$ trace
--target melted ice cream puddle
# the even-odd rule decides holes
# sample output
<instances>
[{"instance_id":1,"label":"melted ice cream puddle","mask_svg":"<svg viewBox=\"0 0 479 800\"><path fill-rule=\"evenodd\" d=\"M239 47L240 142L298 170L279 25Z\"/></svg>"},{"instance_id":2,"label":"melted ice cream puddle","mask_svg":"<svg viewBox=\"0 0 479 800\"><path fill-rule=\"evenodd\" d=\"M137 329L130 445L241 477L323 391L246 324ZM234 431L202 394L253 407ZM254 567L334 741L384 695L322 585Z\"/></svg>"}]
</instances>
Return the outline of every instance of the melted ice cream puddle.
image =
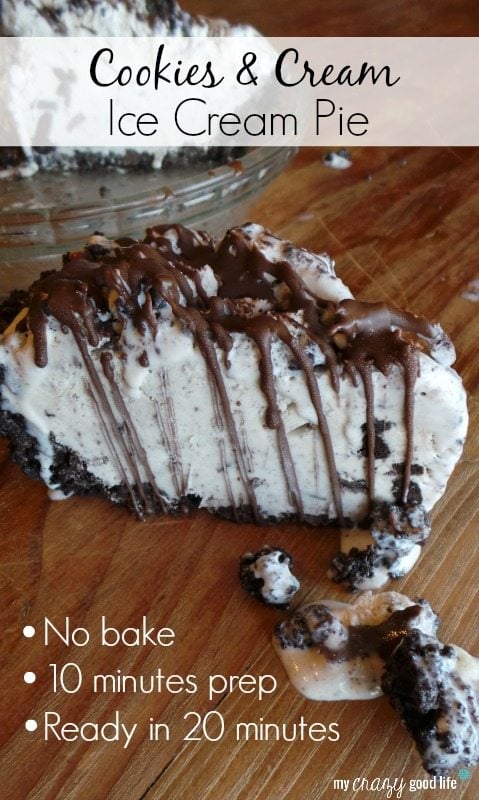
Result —
<instances>
[{"instance_id":1,"label":"melted ice cream puddle","mask_svg":"<svg viewBox=\"0 0 479 800\"><path fill-rule=\"evenodd\" d=\"M350 604L334 601L327 601L306 605L294 613L291 618L277 626L273 643L293 686L308 699L318 700L371 699L382 694L381 679L385 660L400 640L412 629L418 629L427 634L434 635L439 621L427 602L422 600L414 602L400 593L388 592L375 595L368 590Z\"/></svg>"}]
</instances>

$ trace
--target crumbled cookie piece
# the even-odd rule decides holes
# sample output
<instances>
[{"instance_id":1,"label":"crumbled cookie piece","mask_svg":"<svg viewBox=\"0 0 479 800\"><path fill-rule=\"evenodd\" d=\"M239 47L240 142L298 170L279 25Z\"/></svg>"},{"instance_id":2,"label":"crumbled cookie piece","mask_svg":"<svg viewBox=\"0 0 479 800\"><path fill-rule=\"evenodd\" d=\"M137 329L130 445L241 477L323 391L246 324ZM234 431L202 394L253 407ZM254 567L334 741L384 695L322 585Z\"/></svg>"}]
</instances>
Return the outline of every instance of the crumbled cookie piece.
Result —
<instances>
[{"instance_id":1,"label":"crumbled cookie piece","mask_svg":"<svg viewBox=\"0 0 479 800\"><path fill-rule=\"evenodd\" d=\"M352 164L351 155L349 151L345 149L339 149L341 150L328 152L323 159L323 163L330 168L342 170L349 168Z\"/></svg>"},{"instance_id":2,"label":"crumbled cookie piece","mask_svg":"<svg viewBox=\"0 0 479 800\"><path fill-rule=\"evenodd\" d=\"M291 571L293 560L291 555L282 549L265 546L256 553L248 552L241 557L240 564L240 580L242 585L251 596L265 603L280 607L286 607L289 601L300 588L300 583Z\"/></svg>"},{"instance_id":3,"label":"crumbled cookie piece","mask_svg":"<svg viewBox=\"0 0 479 800\"><path fill-rule=\"evenodd\" d=\"M287 619L277 625L274 631L281 648L293 647L304 649L320 643L332 647L333 642L337 644L343 644L347 641L348 635L347 629L341 621L325 604L311 604L296 611Z\"/></svg>"},{"instance_id":4,"label":"crumbled cookie piece","mask_svg":"<svg viewBox=\"0 0 479 800\"><path fill-rule=\"evenodd\" d=\"M369 533L354 533L354 541L361 545L351 546L352 538L350 532L346 532L342 538L342 549L332 560L329 576L334 582L346 584L352 591L378 588L382 586L390 579L398 578L408 573L419 557L422 546L430 534L431 526L428 513L422 504L409 502L404 504L395 504L381 503L374 508L371 514L371 524Z\"/></svg>"},{"instance_id":5,"label":"crumbled cookie piece","mask_svg":"<svg viewBox=\"0 0 479 800\"><path fill-rule=\"evenodd\" d=\"M431 524L426 509L421 504L415 503L396 504L392 505L382 503L374 508L371 515L372 520L371 533L378 546L389 547L399 539L410 544L422 544L428 537L431 531Z\"/></svg>"},{"instance_id":6,"label":"crumbled cookie piece","mask_svg":"<svg viewBox=\"0 0 479 800\"><path fill-rule=\"evenodd\" d=\"M413 738L421 756L424 768L433 775L445 775L461 766L469 766L479 763L479 661L457 647L443 644L434 637L414 629L403 639L387 661L382 679L382 688Z\"/></svg>"},{"instance_id":7,"label":"crumbled cookie piece","mask_svg":"<svg viewBox=\"0 0 479 800\"><path fill-rule=\"evenodd\" d=\"M372 581L377 572L381 567L385 567L381 556L378 552L377 548L372 545L368 545L365 549L360 549L356 547L351 548L348 553L340 551L333 557L328 575L336 583L344 583L353 591L357 590L361 587L365 586L367 582Z\"/></svg>"}]
</instances>

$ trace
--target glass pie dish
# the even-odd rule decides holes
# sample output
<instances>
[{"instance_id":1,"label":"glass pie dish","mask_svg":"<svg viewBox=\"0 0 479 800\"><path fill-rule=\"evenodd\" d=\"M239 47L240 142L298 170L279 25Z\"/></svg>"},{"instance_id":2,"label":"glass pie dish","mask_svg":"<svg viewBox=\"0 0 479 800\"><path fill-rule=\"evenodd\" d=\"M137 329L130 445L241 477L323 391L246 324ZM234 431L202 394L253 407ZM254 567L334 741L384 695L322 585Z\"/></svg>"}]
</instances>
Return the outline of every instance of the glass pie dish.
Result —
<instances>
[{"instance_id":1,"label":"glass pie dish","mask_svg":"<svg viewBox=\"0 0 479 800\"><path fill-rule=\"evenodd\" d=\"M246 221L248 208L258 195L283 169L296 152L294 148L259 147L247 150L243 156L224 165L190 167L139 173L104 172L90 173L35 174L32 178L0 180L2 198L0 212L0 297L14 288L26 288L42 271L60 267L62 253L81 248L90 234L97 230L112 238L123 236L140 237L149 225L178 222L219 234L229 227Z\"/></svg>"}]
</instances>

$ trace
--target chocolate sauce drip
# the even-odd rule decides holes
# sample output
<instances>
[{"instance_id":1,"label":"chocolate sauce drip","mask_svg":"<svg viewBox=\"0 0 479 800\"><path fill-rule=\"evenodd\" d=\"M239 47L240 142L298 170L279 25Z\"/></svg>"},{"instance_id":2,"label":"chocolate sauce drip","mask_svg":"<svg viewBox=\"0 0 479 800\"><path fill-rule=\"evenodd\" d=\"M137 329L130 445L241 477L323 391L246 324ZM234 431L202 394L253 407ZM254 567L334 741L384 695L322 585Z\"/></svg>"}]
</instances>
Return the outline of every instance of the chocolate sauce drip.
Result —
<instances>
[{"instance_id":1,"label":"chocolate sauce drip","mask_svg":"<svg viewBox=\"0 0 479 800\"><path fill-rule=\"evenodd\" d=\"M383 659L387 659L394 650L400 640L406 636L410 629L410 622L418 617L422 610L421 606L415 605L394 612L383 622L375 626L360 625L351 627L349 631L348 651L354 656L360 656L368 654L372 651L377 652Z\"/></svg>"},{"instance_id":2,"label":"chocolate sauce drip","mask_svg":"<svg viewBox=\"0 0 479 800\"><path fill-rule=\"evenodd\" d=\"M159 225L146 229L145 243L156 247L166 256L175 260L180 256L183 261L196 267L200 268L207 264L211 266L215 258L215 240L204 231L195 231L178 224L171 224L167 225Z\"/></svg>"},{"instance_id":3,"label":"chocolate sauce drip","mask_svg":"<svg viewBox=\"0 0 479 800\"><path fill-rule=\"evenodd\" d=\"M241 505L241 503L236 503L227 466L226 451L224 439L219 440L220 457L227 493L229 505L233 513L234 522L239 522L238 509Z\"/></svg>"},{"instance_id":4,"label":"chocolate sauce drip","mask_svg":"<svg viewBox=\"0 0 479 800\"><path fill-rule=\"evenodd\" d=\"M337 649L329 649L323 642L317 645L319 650L330 662L343 662L359 657L368 657L372 653L378 653L384 661L391 655L397 645L410 631L410 622L419 616L422 610L420 605L414 605L395 611L382 623L375 625L356 625L348 628L348 635L344 645Z\"/></svg>"},{"instance_id":5,"label":"chocolate sauce drip","mask_svg":"<svg viewBox=\"0 0 479 800\"><path fill-rule=\"evenodd\" d=\"M253 483L247 473L244 457L239 439L226 388L218 361L214 344L210 336L210 328L204 316L196 309L174 304L172 308L176 316L185 322L195 337L209 371L215 389L218 393L219 405L223 414L240 475L245 486L255 522L260 522L261 518L255 493Z\"/></svg>"},{"instance_id":6,"label":"chocolate sauce drip","mask_svg":"<svg viewBox=\"0 0 479 800\"><path fill-rule=\"evenodd\" d=\"M353 339L356 335L369 335L389 331L393 328L419 336L427 340L435 339L434 327L429 323L425 319L384 303L369 303L351 299L345 299L340 303L336 312L336 322L332 328L331 333L341 331Z\"/></svg>"},{"instance_id":7,"label":"chocolate sauce drip","mask_svg":"<svg viewBox=\"0 0 479 800\"><path fill-rule=\"evenodd\" d=\"M166 372L163 368L160 375L160 389L162 405L165 410L165 416L162 415L159 404L155 402L155 407L159 426L161 430L164 443L169 455L169 463L176 492L178 498L185 497L187 493L187 481L182 462L180 450L176 418L174 407L169 386L169 380Z\"/></svg>"},{"instance_id":8,"label":"chocolate sauce drip","mask_svg":"<svg viewBox=\"0 0 479 800\"><path fill-rule=\"evenodd\" d=\"M318 420L318 427L323 439L335 503L339 522L343 525L343 517L340 482L336 467L333 447L322 405L317 383L312 366L307 356L289 331L283 320L272 314L265 314L251 318L218 313L210 317L213 323L229 333L244 333L254 340L259 352L260 384L267 401L266 424L273 429L277 429L280 454L290 497L294 499L294 504L299 518L303 520L304 514L300 491L283 424L282 417L277 401L271 352L273 337L279 339L288 347L303 370L310 395Z\"/></svg>"},{"instance_id":9,"label":"chocolate sauce drip","mask_svg":"<svg viewBox=\"0 0 479 800\"><path fill-rule=\"evenodd\" d=\"M115 403L120 414L122 415L130 447L130 451L135 454L134 462L138 463L142 466L149 484L150 489L154 497L158 500L160 507L165 514L166 510L166 505L158 487L153 473L150 466L146 453L141 443L137 432L125 403L116 383L114 372L112 366L112 361L113 357L111 352L103 351L100 358L104 374L110 385L111 392ZM135 466L134 470L139 490L142 484L138 471ZM146 511L153 513L155 507L151 507L146 502Z\"/></svg>"},{"instance_id":10,"label":"chocolate sauce drip","mask_svg":"<svg viewBox=\"0 0 479 800\"><path fill-rule=\"evenodd\" d=\"M376 440L375 420L374 411L374 391L372 373L372 363L362 363L359 367L364 386L366 401L366 421L367 443L368 473L368 477L369 493L371 504L374 504L375 498L375 462Z\"/></svg>"},{"instance_id":11,"label":"chocolate sauce drip","mask_svg":"<svg viewBox=\"0 0 479 800\"><path fill-rule=\"evenodd\" d=\"M419 364L417 352L409 348L406 354L404 364L405 396L405 410L406 432L407 445L403 480L402 503L407 504L412 471L414 436L414 385L419 373Z\"/></svg>"},{"instance_id":12,"label":"chocolate sauce drip","mask_svg":"<svg viewBox=\"0 0 479 800\"><path fill-rule=\"evenodd\" d=\"M356 384L356 373L360 374L363 382L366 400L366 414L368 453L368 477L370 504L375 502L375 438L374 393L372 370L373 366L387 377L394 364L399 365L403 369L405 392L405 407L406 447L402 494L402 501L406 503L410 484L414 438L414 388L419 369L419 349L418 336L430 341L434 340L434 331L431 325L424 320L381 303L366 303L347 299L339 304L329 329L331 337L344 336L346 341L341 342L343 358L346 368ZM416 339L412 340L410 334L416 334ZM395 330L394 325L402 326Z\"/></svg>"},{"instance_id":13,"label":"chocolate sauce drip","mask_svg":"<svg viewBox=\"0 0 479 800\"><path fill-rule=\"evenodd\" d=\"M140 518L144 516L144 511L149 511L149 506L138 471L137 466L124 439L122 431L117 422L104 389L93 362L89 354L84 339L72 330L90 378L95 405L101 409L102 413L99 417L105 435L109 442L115 441L119 443L121 450L131 472L135 479L137 491L141 501L139 506L131 490L131 486L119 456L114 448L117 459L121 465L121 474L130 494L134 499L134 505L135 511Z\"/></svg>"},{"instance_id":14,"label":"chocolate sauce drip","mask_svg":"<svg viewBox=\"0 0 479 800\"><path fill-rule=\"evenodd\" d=\"M61 272L49 276L41 282L39 287L30 296L29 326L34 338L35 354L35 362L38 367L46 366L48 359L46 339L46 331L47 315L51 315L57 318L61 325L71 330L77 340L86 341L93 347L98 346L99 338L96 328L95 315L95 303L90 293L90 282L78 279L74 276L69 280L62 279Z\"/></svg>"},{"instance_id":15,"label":"chocolate sauce drip","mask_svg":"<svg viewBox=\"0 0 479 800\"><path fill-rule=\"evenodd\" d=\"M242 499L237 503L234 496L227 466L226 448L223 434L225 429L224 420L220 406L219 396L211 376L209 374L208 379L212 399L214 416L214 423L216 430L220 432L218 439L218 444L221 466L226 488L229 506L232 510L234 520L238 522L238 510L241 506Z\"/></svg>"},{"instance_id":16,"label":"chocolate sauce drip","mask_svg":"<svg viewBox=\"0 0 479 800\"><path fill-rule=\"evenodd\" d=\"M280 341L287 347L304 375L325 453L338 522L344 524L340 479L336 468L334 450L314 368L299 338L319 346L334 389L339 393L339 376L346 369L356 386L360 375L365 390L369 497L373 502L375 491L375 439L373 367L388 376L394 364L400 366L404 373L406 445L402 500L407 498L411 475L414 427L414 388L419 366L418 352L437 337L437 331L423 319L380 303L365 303L347 299L334 306L314 296L288 260L292 247L263 232L259 236L274 255L268 259L247 228L230 230L219 244L206 234L175 225L150 227L143 242L129 239L98 248L67 255L63 269L38 280L30 290L28 324L34 340L36 366L45 367L48 361L46 327L49 315L55 317L63 328L71 330L84 360L99 407L113 432L118 426L87 348L97 348L105 334L110 338L114 352L119 330L99 317L107 319L110 306L115 306L121 325L130 319L139 333L156 337L160 307L167 302L174 316L190 330L205 361L218 406L255 521L262 519L217 356L217 348L223 352L226 370L235 332L245 334L254 341L259 355L259 380L266 399L266 426L277 431L281 461L291 503L300 519L304 516L301 493L276 394L272 355L273 342ZM164 509L164 501L113 375L113 353L102 353L101 362L115 405L123 420L123 429L116 434L144 510L151 510L151 502L142 487L138 463L146 476L152 494ZM218 296L208 297L202 283L200 269L210 266L219 282ZM251 304L246 315L241 306L244 298L266 301L270 310L257 312ZM161 424L174 452L177 447L177 435L164 420ZM176 473L175 490L186 491L185 480ZM143 367L149 367L146 350L138 360ZM220 455L226 470L226 450ZM300 311L302 322L293 316ZM231 484L226 488L233 499Z\"/></svg>"},{"instance_id":17,"label":"chocolate sauce drip","mask_svg":"<svg viewBox=\"0 0 479 800\"><path fill-rule=\"evenodd\" d=\"M278 442L281 461L288 491L288 494L291 505L296 509L297 516L300 521L304 521L304 508L297 476L288 442L286 433L282 419L281 419L277 429L278 431Z\"/></svg>"},{"instance_id":18,"label":"chocolate sauce drip","mask_svg":"<svg viewBox=\"0 0 479 800\"><path fill-rule=\"evenodd\" d=\"M97 417L99 421L108 447L116 467L122 479L123 484L127 489L133 509L138 517L143 518L142 510L133 491L129 480L116 448L115 441L110 432L109 426L103 415L101 405L98 401L90 385L87 383L87 392L97 413Z\"/></svg>"}]
</instances>

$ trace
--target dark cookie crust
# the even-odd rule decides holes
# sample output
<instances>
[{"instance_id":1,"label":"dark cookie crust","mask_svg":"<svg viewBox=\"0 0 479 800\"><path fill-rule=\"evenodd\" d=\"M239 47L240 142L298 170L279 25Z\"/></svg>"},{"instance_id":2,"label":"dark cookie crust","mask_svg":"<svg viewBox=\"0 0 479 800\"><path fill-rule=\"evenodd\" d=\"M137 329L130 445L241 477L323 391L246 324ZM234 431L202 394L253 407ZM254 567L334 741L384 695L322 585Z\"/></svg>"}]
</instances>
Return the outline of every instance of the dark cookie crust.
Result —
<instances>
[{"instance_id":1,"label":"dark cookie crust","mask_svg":"<svg viewBox=\"0 0 479 800\"><path fill-rule=\"evenodd\" d=\"M127 150L120 155L114 152L102 153L94 150L75 150L70 157L56 153L55 148L47 147L39 147L32 150L33 159L40 171L56 172L65 171L74 171L82 173L92 173L98 171L113 171L119 169L134 172L147 172L153 169L154 154L148 152L139 152L133 149ZM183 149L176 153L167 153L160 168L170 170L175 168L184 169L198 164L214 166L227 165L229 161L240 158L245 154L246 148L211 147L206 150L193 147ZM0 169L9 169L20 168L26 164L24 152L19 146L18 147L0 148Z\"/></svg>"}]
</instances>

